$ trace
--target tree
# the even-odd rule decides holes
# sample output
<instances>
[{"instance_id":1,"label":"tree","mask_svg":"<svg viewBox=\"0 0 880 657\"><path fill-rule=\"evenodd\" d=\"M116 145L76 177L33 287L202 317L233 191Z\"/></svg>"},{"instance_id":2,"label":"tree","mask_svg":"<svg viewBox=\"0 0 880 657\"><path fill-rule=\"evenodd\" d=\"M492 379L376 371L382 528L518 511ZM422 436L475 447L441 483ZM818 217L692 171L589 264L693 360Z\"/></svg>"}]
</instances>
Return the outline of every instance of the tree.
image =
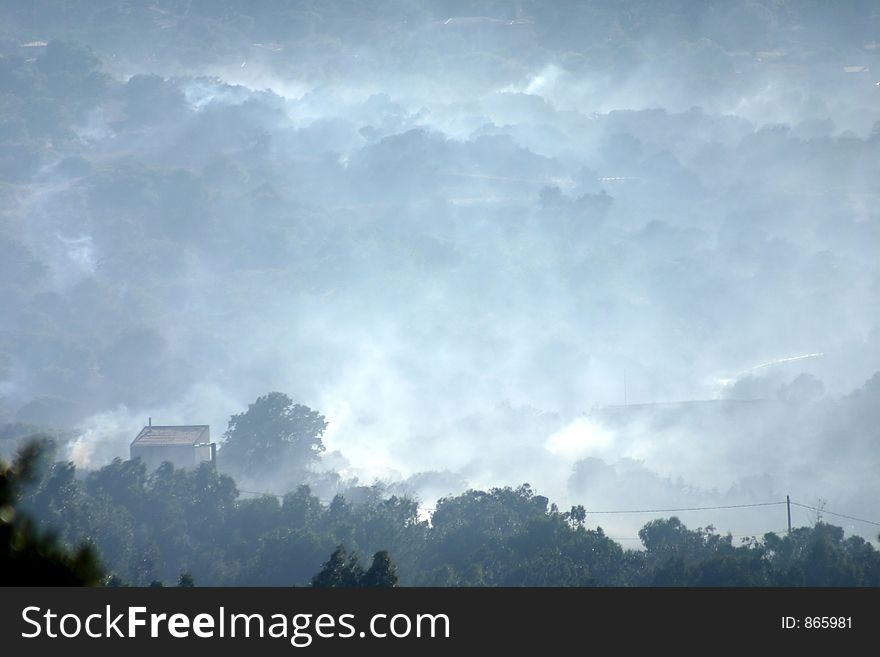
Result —
<instances>
[{"instance_id":1,"label":"tree","mask_svg":"<svg viewBox=\"0 0 880 657\"><path fill-rule=\"evenodd\" d=\"M14 463L10 465L0 460L0 586L37 586L41 585L66 586L95 586L102 580L102 570L92 548L84 545L73 552L62 546L53 535L39 533L32 521L17 510L22 485L31 479L43 448L40 442L34 441L20 451Z\"/></svg>"},{"instance_id":2,"label":"tree","mask_svg":"<svg viewBox=\"0 0 880 657\"><path fill-rule=\"evenodd\" d=\"M344 545L338 545L320 571L312 578L311 585L316 588L390 587L396 587L398 583L398 578L395 567L387 550L378 551L374 554L371 567L365 572L360 565L356 554L347 555Z\"/></svg>"},{"instance_id":3,"label":"tree","mask_svg":"<svg viewBox=\"0 0 880 657\"><path fill-rule=\"evenodd\" d=\"M584 527L586 520L586 509L581 505L571 506L571 509L566 516L570 524L574 527Z\"/></svg>"},{"instance_id":4,"label":"tree","mask_svg":"<svg viewBox=\"0 0 880 657\"><path fill-rule=\"evenodd\" d=\"M387 550L382 550L374 554L372 565L366 572L361 579L361 586L368 587L396 587L398 582L398 578L395 567Z\"/></svg>"},{"instance_id":5,"label":"tree","mask_svg":"<svg viewBox=\"0 0 880 657\"><path fill-rule=\"evenodd\" d=\"M353 588L361 585L361 581L364 574L355 554L348 556L344 545L338 545L320 571L312 579L311 586L317 588Z\"/></svg>"},{"instance_id":6,"label":"tree","mask_svg":"<svg viewBox=\"0 0 880 657\"><path fill-rule=\"evenodd\" d=\"M315 461L324 448L321 438L327 426L324 416L304 405L294 404L288 396L279 392L272 392L259 398L249 406L247 411L230 418L220 456L223 465L233 470L250 473L257 473L284 467L303 469Z\"/></svg>"}]
</instances>

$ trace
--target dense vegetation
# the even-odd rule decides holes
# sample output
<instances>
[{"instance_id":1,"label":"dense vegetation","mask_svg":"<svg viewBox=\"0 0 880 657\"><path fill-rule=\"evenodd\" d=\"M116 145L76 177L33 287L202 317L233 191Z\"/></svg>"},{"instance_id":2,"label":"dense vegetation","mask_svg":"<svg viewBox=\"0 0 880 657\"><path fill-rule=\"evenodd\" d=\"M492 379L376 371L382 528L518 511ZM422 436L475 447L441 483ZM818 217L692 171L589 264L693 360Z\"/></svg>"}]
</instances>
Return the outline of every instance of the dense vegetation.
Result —
<instances>
[{"instance_id":1,"label":"dense vegetation","mask_svg":"<svg viewBox=\"0 0 880 657\"><path fill-rule=\"evenodd\" d=\"M666 517L641 528L642 551L623 550L575 502L616 509L649 498L660 508L821 495L851 514L876 519L880 462L880 203L880 13L875 0L515 0L271 0L0 0L0 456L10 460L34 432L50 432L57 451L24 455L4 472L0 515L6 577L20 576L5 560L71 571L71 582L100 580L83 542L99 554L106 583L281 584L399 582L403 585L877 584L877 552L870 544L824 522L746 543ZM281 388L333 418L272 392L232 417L216 470L155 470L119 458L146 419L217 426L267 387ZM287 493L254 497L250 490Z\"/></svg>"},{"instance_id":2,"label":"dense vegetation","mask_svg":"<svg viewBox=\"0 0 880 657\"><path fill-rule=\"evenodd\" d=\"M880 553L858 536L845 537L842 528L820 522L782 537L772 533L735 545L732 536L718 534L711 528L688 529L677 517L649 521L639 533L645 550L626 550L605 535L601 527L587 528L583 507L562 512L527 486L468 492L439 500L429 522L418 517L416 501L384 496L377 486L354 503L339 495L325 506L304 486L282 497L239 498L235 482L206 463L194 470L175 470L169 463L148 474L140 461L116 461L98 470L79 474L71 463L45 461L40 475L13 498L7 492L4 513L13 508L41 519L41 526L55 528L66 545L86 545L72 561L76 572L95 550L107 571L106 583L141 585L194 579L199 585L249 585L386 586L401 585L470 586L880 586ZM13 530L3 515L3 571L6 577L33 578L31 584L54 577L44 564L71 561L57 545L50 550L21 543L21 519ZM95 576L79 575L80 580L58 576L54 583L94 582ZM364 571L356 555L375 553L371 567ZM35 550L43 555L35 562L29 555Z\"/></svg>"},{"instance_id":3,"label":"dense vegetation","mask_svg":"<svg viewBox=\"0 0 880 657\"><path fill-rule=\"evenodd\" d=\"M55 536L38 530L33 520L19 513L19 505L22 486L28 483L40 453L39 446L35 443L25 448L13 464L7 464L0 459L0 586L48 586L95 585L101 580L101 569L92 548L85 545L71 551L62 546Z\"/></svg>"}]
</instances>

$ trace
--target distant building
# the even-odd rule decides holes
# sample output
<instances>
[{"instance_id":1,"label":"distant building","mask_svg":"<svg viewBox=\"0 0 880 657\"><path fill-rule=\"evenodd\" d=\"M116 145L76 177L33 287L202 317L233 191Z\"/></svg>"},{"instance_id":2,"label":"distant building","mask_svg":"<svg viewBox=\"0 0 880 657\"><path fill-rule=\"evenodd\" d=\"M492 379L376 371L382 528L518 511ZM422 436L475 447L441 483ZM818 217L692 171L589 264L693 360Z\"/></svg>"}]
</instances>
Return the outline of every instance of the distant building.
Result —
<instances>
[{"instance_id":1,"label":"distant building","mask_svg":"<svg viewBox=\"0 0 880 657\"><path fill-rule=\"evenodd\" d=\"M130 445L130 458L141 458L150 470L154 469L164 462L168 461L178 468L194 467L203 462L216 463L216 444L210 441L210 429L208 425L164 426L152 425L151 422L140 431Z\"/></svg>"}]
</instances>

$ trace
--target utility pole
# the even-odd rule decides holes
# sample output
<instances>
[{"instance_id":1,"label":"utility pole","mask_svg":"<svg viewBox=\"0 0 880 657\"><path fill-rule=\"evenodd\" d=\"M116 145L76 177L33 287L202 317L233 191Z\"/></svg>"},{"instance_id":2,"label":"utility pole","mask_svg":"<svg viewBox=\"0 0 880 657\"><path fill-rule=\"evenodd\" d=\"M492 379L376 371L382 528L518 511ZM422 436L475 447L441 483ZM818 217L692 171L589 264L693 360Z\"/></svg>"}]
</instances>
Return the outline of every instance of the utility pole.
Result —
<instances>
[{"instance_id":1,"label":"utility pole","mask_svg":"<svg viewBox=\"0 0 880 657\"><path fill-rule=\"evenodd\" d=\"M791 535L791 506L790 497L788 494L786 497L787 510L788 526L788 534Z\"/></svg>"}]
</instances>

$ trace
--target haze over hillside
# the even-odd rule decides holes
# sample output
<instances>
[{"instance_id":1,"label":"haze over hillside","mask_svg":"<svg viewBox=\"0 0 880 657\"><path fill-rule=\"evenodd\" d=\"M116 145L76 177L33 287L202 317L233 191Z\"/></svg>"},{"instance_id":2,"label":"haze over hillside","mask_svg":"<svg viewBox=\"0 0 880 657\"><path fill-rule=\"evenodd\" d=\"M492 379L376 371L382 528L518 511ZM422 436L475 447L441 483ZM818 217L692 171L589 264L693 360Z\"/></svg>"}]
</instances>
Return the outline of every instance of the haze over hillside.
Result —
<instances>
[{"instance_id":1,"label":"haze over hillside","mask_svg":"<svg viewBox=\"0 0 880 657\"><path fill-rule=\"evenodd\" d=\"M792 498L864 518L880 519L880 204L880 13L875 2L539 2L388 0L381 2L5 2L0 7L0 445L5 454L34 425L60 432L65 457L86 468L128 456L128 444L150 417L164 424L210 424L215 439L258 396L275 389L327 416L323 468L368 483L378 478L420 495L424 505L466 488L528 483L555 501L596 510L749 504ZM784 512L774 508L682 515L687 522L747 534L784 529ZM645 516L602 517L611 536L634 537ZM260 488L284 493L299 483L283 472ZM876 540L876 527L845 521L846 530ZM816 516L799 508L799 525Z\"/></svg>"}]
</instances>

